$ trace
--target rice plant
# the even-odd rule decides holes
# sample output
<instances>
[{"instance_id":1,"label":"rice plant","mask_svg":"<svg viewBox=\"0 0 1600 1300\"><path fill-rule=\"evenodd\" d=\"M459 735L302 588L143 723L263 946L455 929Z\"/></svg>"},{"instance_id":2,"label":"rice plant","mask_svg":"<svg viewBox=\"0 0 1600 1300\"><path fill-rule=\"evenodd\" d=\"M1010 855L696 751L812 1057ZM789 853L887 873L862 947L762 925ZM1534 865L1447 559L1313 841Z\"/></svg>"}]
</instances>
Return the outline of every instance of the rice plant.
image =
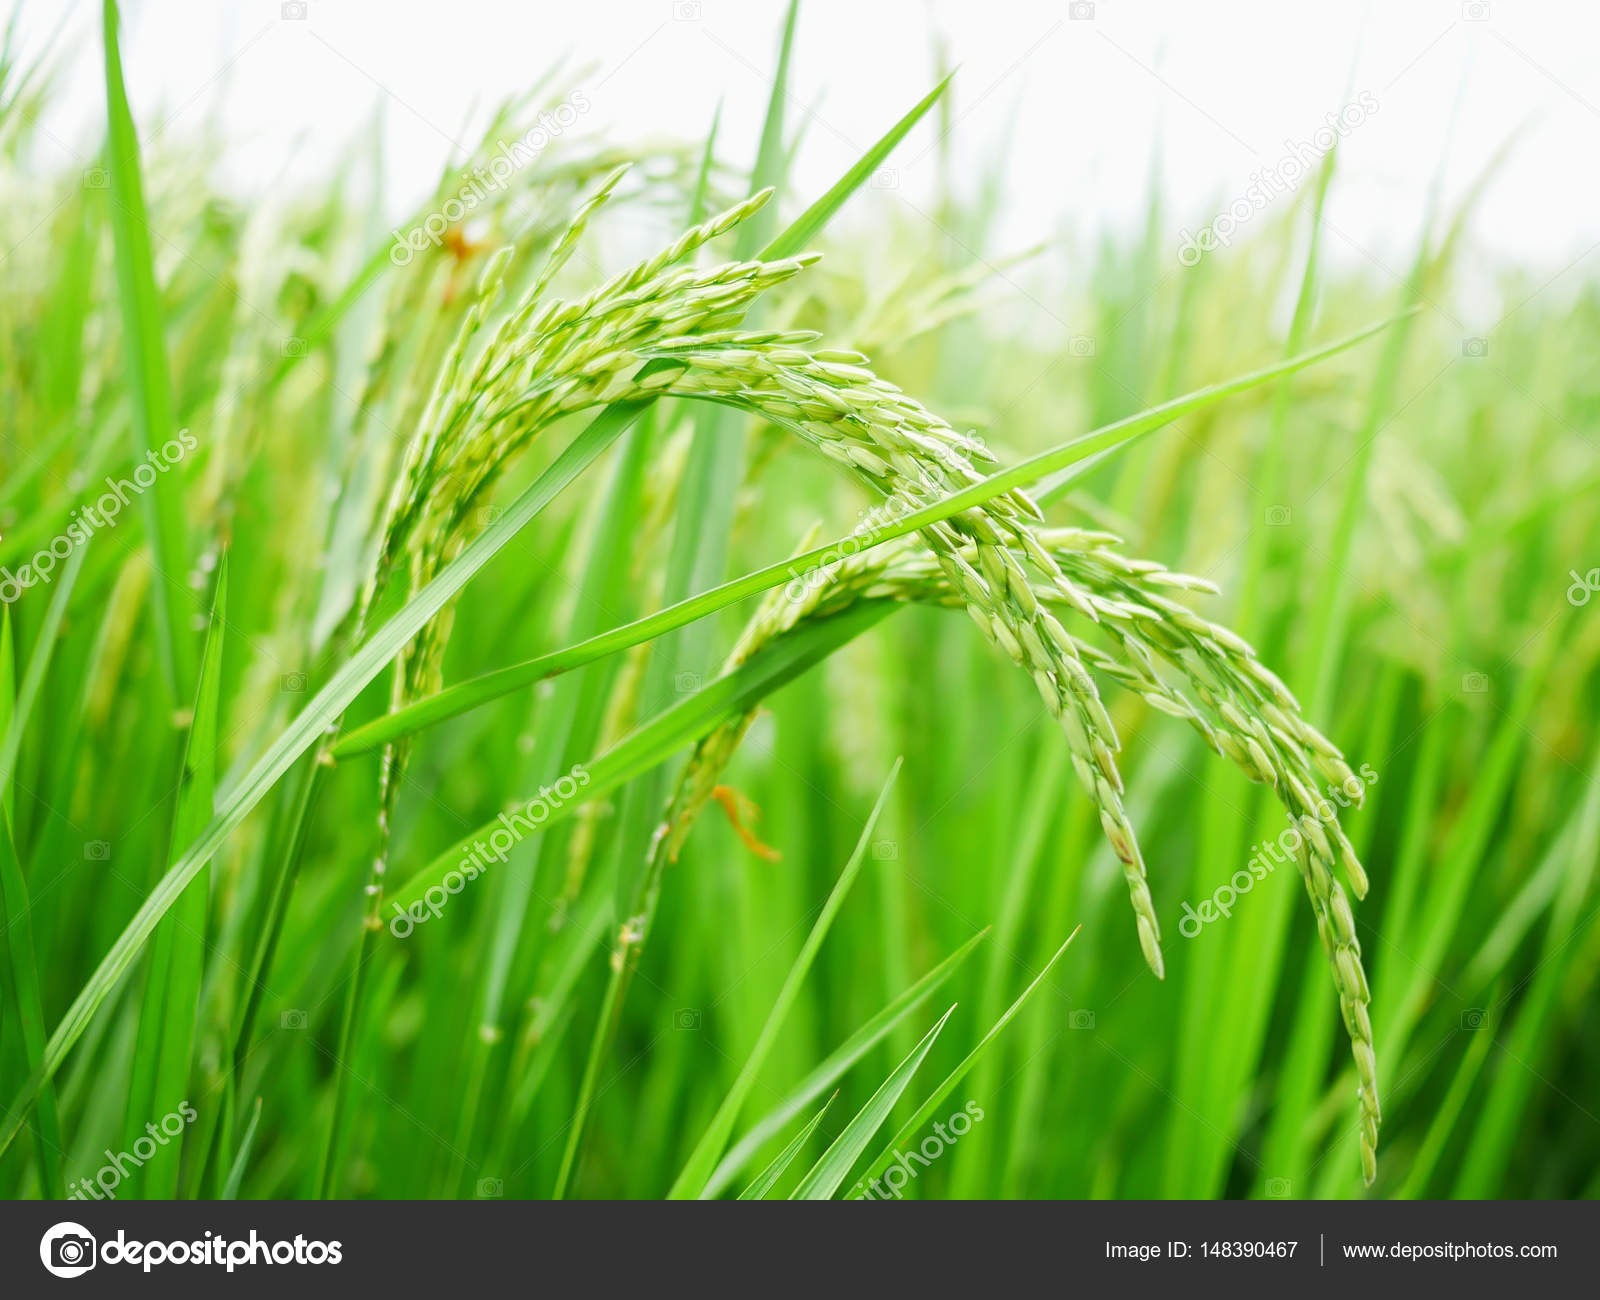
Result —
<instances>
[{"instance_id":1,"label":"rice plant","mask_svg":"<svg viewBox=\"0 0 1600 1300\"><path fill-rule=\"evenodd\" d=\"M1434 364L1455 338L1450 294L1463 212L1435 214L1406 281L1383 290L1320 265L1318 232L1338 160L1226 265L1162 269L1154 235L1113 248L1076 286L1105 364L988 312L985 285L1061 254L990 248L990 204L943 197L961 240L935 240L863 184L963 88L947 76L820 195L792 189L791 6L757 158L727 158L713 123L704 141L634 151L572 135L436 241L368 247L366 216L336 189L249 213L212 188L192 142L144 137L127 106L114 0L103 0L106 132L96 183L42 164L31 143L50 72L0 56L0 149L8 188L0 550L1 1186L13 1197L879 1196L891 1161L951 1108L968 1126L902 1196L1592 1195L1597 1144L1572 1096L1595 1076L1587 1007L1600 938L1593 902L1600 810L1593 700L1600 633L1579 599L1593 548L1594 294L1506 317L1491 368ZM560 68L490 115L482 149L573 88ZM166 1116L181 1126L157 1153L104 1167ZM454 170L396 233L425 226L459 183Z\"/></svg>"}]
</instances>

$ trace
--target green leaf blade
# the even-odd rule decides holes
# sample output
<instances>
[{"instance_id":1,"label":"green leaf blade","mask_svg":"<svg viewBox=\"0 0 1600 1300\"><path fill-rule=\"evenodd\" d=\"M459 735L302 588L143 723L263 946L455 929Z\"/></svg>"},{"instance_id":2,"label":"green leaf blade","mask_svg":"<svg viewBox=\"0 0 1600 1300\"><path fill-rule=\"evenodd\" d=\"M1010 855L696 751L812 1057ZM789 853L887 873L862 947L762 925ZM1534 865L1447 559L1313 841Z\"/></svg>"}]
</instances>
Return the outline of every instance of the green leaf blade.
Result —
<instances>
[{"instance_id":1,"label":"green leaf blade","mask_svg":"<svg viewBox=\"0 0 1600 1300\"><path fill-rule=\"evenodd\" d=\"M872 836L903 763L897 759L860 833L856 845L792 966L750 1054L702 1138L667 1195L671 1199L685 1199L702 1195L732 1132L741 1109L791 1008L833 921L858 876Z\"/></svg>"},{"instance_id":2,"label":"green leaf blade","mask_svg":"<svg viewBox=\"0 0 1600 1300\"><path fill-rule=\"evenodd\" d=\"M895 1104L904 1092L931 1049L955 1008L953 1003L937 1023L900 1064L817 1162L789 1199L822 1200L831 1198L876 1132L888 1118Z\"/></svg>"}]
</instances>

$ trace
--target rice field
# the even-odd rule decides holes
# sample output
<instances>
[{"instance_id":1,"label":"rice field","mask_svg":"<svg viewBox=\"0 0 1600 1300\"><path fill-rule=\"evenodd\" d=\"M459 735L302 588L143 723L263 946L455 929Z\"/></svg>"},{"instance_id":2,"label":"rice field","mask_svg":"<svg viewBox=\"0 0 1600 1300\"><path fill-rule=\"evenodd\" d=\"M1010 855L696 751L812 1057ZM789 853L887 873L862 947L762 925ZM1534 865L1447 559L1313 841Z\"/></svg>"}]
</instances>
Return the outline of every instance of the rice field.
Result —
<instances>
[{"instance_id":1,"label":"rice field","mask_svg":"<svg viewBox=\"0 0 1600 1300\"><path fill-rule=\"evenodd\" d=\"M774 33L778 73L755 157L736 156L713 120L700 139L630 146L573 129L534 157L507 150L584 92L558 68L500 107L405 220L360 206L338 182L273 205L244 206L213 183L201 143L147 130L128 109L115 0L103 0L106 131L93 166L65 170L37 145L52 67L0 47L0 766L0 1191L10 1198L1573 1198L1599 1195L1600 956L1599 294L1592 276L1492 270L1499 324L1485 337L1462 325L1463 244L1477 198L1434 209L1396 277L1329 262L1323 211L1342 181L1337 148L1239 242L1187 264L1172 254L1181 214L1152 192L1143 228L1089 249L997 243L1007 171L940 197L940 232L870 184L906 142L934 143L968 89L944 68L830 190L802 191L790 177L805 132L787 93L796 9ZM1004 303L1018 288L1073 330L1028 327Z\"/></svg>"}]
</instances>

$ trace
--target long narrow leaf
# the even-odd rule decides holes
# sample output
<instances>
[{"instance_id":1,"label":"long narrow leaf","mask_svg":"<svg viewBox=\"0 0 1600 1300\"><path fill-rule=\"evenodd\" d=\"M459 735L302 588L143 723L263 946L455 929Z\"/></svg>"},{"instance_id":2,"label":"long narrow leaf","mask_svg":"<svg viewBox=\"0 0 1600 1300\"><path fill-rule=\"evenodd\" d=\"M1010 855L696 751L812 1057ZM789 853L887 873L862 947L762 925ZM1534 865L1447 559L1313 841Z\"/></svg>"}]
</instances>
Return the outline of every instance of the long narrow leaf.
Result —
<instances>
[{"instance_id":1,"label":"long narrow leaf","mask_svg":"<svg viewBox=\"0 0 1600 1300\"><path fill-rule=\"evenodd\" d=\"M43 1016L34 950L30 899L13 843L9 818L0 810L0 948L8 1014L18 1023L27 1068L37 1073L45 1052ZM33 1117L32 1129L42 1189L47 1198L63 1197L60 1167L61 1137L53 1090L44 1088Z\"/></svg>"},{"instance_id":2,"label":"long narrow leaf","mask_svg":"<svg viewBox=\"0 0 1600 1300\"><path fill-rule=\"evenodd\" d=\"M86 547L78 547L65 562L40 628L28 666L14 695L7 699L4 713L0 715L5 724L0 735L0 789L8 793L7 813L11 812L9 797L22 737L54 653L61 624L87 553ZM5 639L6 667L0 667L0 674L14 672L8 606Z\"/></svg>"},{"instance_id":3,"label":"long narrow leaf","mask_svg":"<svg viewBox=\"0 0 1600 1300\"><path fill-rule=\"evenodd\" d=\"M203 869L192 879L154 934L151 956L152 971L141 1016L141 1040L159 1049L141 1054L155 1066L148 1094L130 1094L128 1129L130 1143L144 1132L145 1125L181 1111L187 1103L195 1035L195 1024L205 962L210 873ZM184 755L169 857L175 859L211 819L215 795L219 700L227 600L227 561L224 557L217 579L210 629L204 649L190 731ZM175 1140L161 1146L139 1172L147 1198L168 1200L176 1196L181 1144Z\"/></svg>"},{"instance_id":4,"label":"long narrow leaf","mask_svg":"<svg viewBox=\"0 0 1600 1300\"><path fill-rule=\"evenodd\" d=\"M837 1096L836 1092L822 1108L770 1164L739 1196L739 1200L763 1200L805 1145L819 1125Z\"/></svg>"},{"instance_id":5,"label":"long narrow leaf","mask_svg":"<svg viewBox=\"0 0 1600 1300\"><path fill-rule=\"evenodd\" d=\"M794 256L804 249L851 195L866 181L898 144L943 95L955 74L953 70L880 139L833 187L817 200L761 252L760 259L767 260Z\"/></svg>"},{"instance_id":6,"label":"long narrow leaf","mask_svg":"<svg viewBox=\"0 0 1600 1300\"><path fill-rule=\"evenodd\" d=\"M172 443L174 432L171 383L142 182L138 139L127 100L120 57L117 0L103 0L103 35L108 128L109 197L124 350L131 401L134 462L137 466ZM175 706L187 700L192 687L194 657L188 625L187 577L189 560L180 477L176 472L161 472L141 495L153 568L152 588L163 674Z\"/></svg>"},{"instance_id":7,"label":"long narrow leaf","mask_svg":"<svg viewBox=\"0 0 1600 1300\"><path fill-rule=\"evenodd\" d=\"M896 1069L823 1154L789 1199L821 1200L831 1198L873 1136L886 1120L930 1050L955 1008L953 1003L937 1023Z\"/></svg>"},{"instance_id":8,"label":"long narrow leaf","mask_svg":"<svg viewBox=\"0 0 1600 1300\"><path fill-rule=\"evenodd\" d=\"M332 750L336 758L354 755L446 720L513 691L655 637L788 580L813 565L836 559L842 546L853 552L864 552L1098 456L1216 402L1322 361L1377 334L1393 322L1384 321L1310 352L1221 383L1202 388L1059 445L895 520L827 543L752 572L638 620L558 651L460 683L352 730Z\"/></svg>"},{"instance_id":9,"label":"long narrow leaf","mask_svg":"<svg viewBox=\"0 0 1600 1300\"><path fill-rule=\"evenodd\" d=\"M10 606L6 604L0 611L0 737L5 737L4 745L7 750L12 749L10 735L16 712L17 697L16 692L14 637ZM0 808L10 820L14 815L14 787L9 763L0 761Z\"/></svg>"},{"instance_id":10,"label":"long narrow leaf","mask_svg":"<svg viewBox=\"0 0 1600 1300\"><path fill-rule=\"evenodd\" d=\"M753 1125L721 1161L702 1194L707 1197L717 1196L748 1161L796 1115L820 1095L930 997L990 933L986 927L914 983L853 1034L790 1090L782 1100Z\"/></svg>"},{"instance_id":11,"label":"long narrow leaf","mask_svg":"<svg viewBox=\"0 0 1600 1300\"><path fill-rule=\"evenodd\" d=\"M897 759L862 829L853 851L789 971L750 1054L707 1129L668 1194L670 1200L700 1196L726 1146L741 1109L763 1066L833 921L858 876L876 826L902 765Z\"/></svg>"},{"instance_id":12,"label":"long narrow leaf","mask_svg":"<svg viewBox=\"0 0 1600 1300\"><path fill-rule=\"evenodd\" d=\"M802 625L774 641L736 670L717 679L643 725L584 768L587 779L569 800L549 804L540 826L544 830L572 815L578 808L643 774L728 720L738 716L878 622L896 607L889 601L863 601L842 614ZM474 845L501 824L497 819L473 830L431 861L397 891L390 904L399 912L420 904Z\"/></svg>"},{"instance_id":13,"label":"long narrow leaf","mask_svg":"<svg viewBox=\"0 0 1600 1300\"><path fill-rule=\"evenodd\" d=\"M236 1200L253 1145L262 1110L262 1099L258 1097L253 1105L250 1120L240 1143L240 1147L218 1199L225 1200Z\"/></svg>"},{"instance_id":14,"label":"long narrow leaf","mask_svg":"<svg viewBox=\"0 0 1600 1300\"><path fill-rule=\"evenodd\" d=\"M980 1041L932 1093L918 1110L901 1128L883 1151L872 1162L863 1176L863 1182L876 1178L893 1162L896 1151L932 1119L934 1114L964 1077L971 1071L1002 1031L1018 1013L1064 955L1079 931L1075 928L1035 978L991 1027Z\"/></svg>"}]
</instances>

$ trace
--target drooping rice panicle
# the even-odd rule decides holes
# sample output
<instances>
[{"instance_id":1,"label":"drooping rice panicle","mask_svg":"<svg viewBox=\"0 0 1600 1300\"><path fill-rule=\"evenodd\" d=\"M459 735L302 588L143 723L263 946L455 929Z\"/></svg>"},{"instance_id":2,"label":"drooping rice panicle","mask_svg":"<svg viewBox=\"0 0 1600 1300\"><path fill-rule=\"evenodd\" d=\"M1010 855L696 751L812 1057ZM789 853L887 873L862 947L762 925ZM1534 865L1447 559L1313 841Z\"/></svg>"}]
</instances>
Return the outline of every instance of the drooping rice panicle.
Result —
<instances>
[{"instance_id":1,"label":"drooping rice panicle","mask_svg":"<svg viewBox=\"0 0 1600 1300\"><path fill-rule=\"evenodd\" d=\"M1358 1074L1363 1169L1375 1169L1379 1105L1368 986L1350 903L1333 872L1342 869L1360 898L1368 879L1339 823L1336 803L1312 793L1323 780L1359 807L1365 786L1333 744L1302 718L1296 698L1239 637L1164 594L1171 591L1216 591L1212 583L1120 554L1112 534L1073 528L1029 529L1061 575L1056 582L1035 581L1032 594L1055 640L1066 640L1089 669L1139 695L1159 711L1189 722L1213 751L1233 762L1250 781L1271 785L1301 836L1295 858L1311 901L1320 942L1329 960ZM806 587L803 600L768 598L739 643L745 656L804 617L833 615L859 599L890 599L966 609L968 597L951 579L944 559L910 540L846 557ZM670 822L677 847L748 726L753 715L722 729L698 748ZM1094 618L1122 653L1121 659L1066 631L1051 611ZM1194 700L1157 671L1158 658L1178 673ZM1085 786L1097 775L1075 751L1071 760ZM960 547L957 558L971 568L977 548Z\"/></svg>"},{"instance_id":2,"label":"drooping rice panicle","mask_svg":"<svg viewBox=\"0 0 1600 1300\"><path fill-rule=\"evenodd\" d=\"M1051 583L1062 578L1051 557L1034 539L1028 522L1042 517L1027 495L1017 490L927 530L928 542L982 634L1032 677L1051 714L1061 722L1077 760L1074 770L1099 810L1102 829L1122 864L1143 956L1157 977L1164 975L1159 926L1136 836L1122 806L1122 781L1115 758L1119 743L1112 722L1071 638L1056 634L1026 575L1025 563ZM671 380L668 391L736 402L793 431L883 495L913 507L982 478L970 461L982 449L859 363L859 354L833 354L735 339L711 348L694 341L659 351L688 361L688 370ZM961 553L972 546L972 561Z\"/></svg>"}]
</instances>

